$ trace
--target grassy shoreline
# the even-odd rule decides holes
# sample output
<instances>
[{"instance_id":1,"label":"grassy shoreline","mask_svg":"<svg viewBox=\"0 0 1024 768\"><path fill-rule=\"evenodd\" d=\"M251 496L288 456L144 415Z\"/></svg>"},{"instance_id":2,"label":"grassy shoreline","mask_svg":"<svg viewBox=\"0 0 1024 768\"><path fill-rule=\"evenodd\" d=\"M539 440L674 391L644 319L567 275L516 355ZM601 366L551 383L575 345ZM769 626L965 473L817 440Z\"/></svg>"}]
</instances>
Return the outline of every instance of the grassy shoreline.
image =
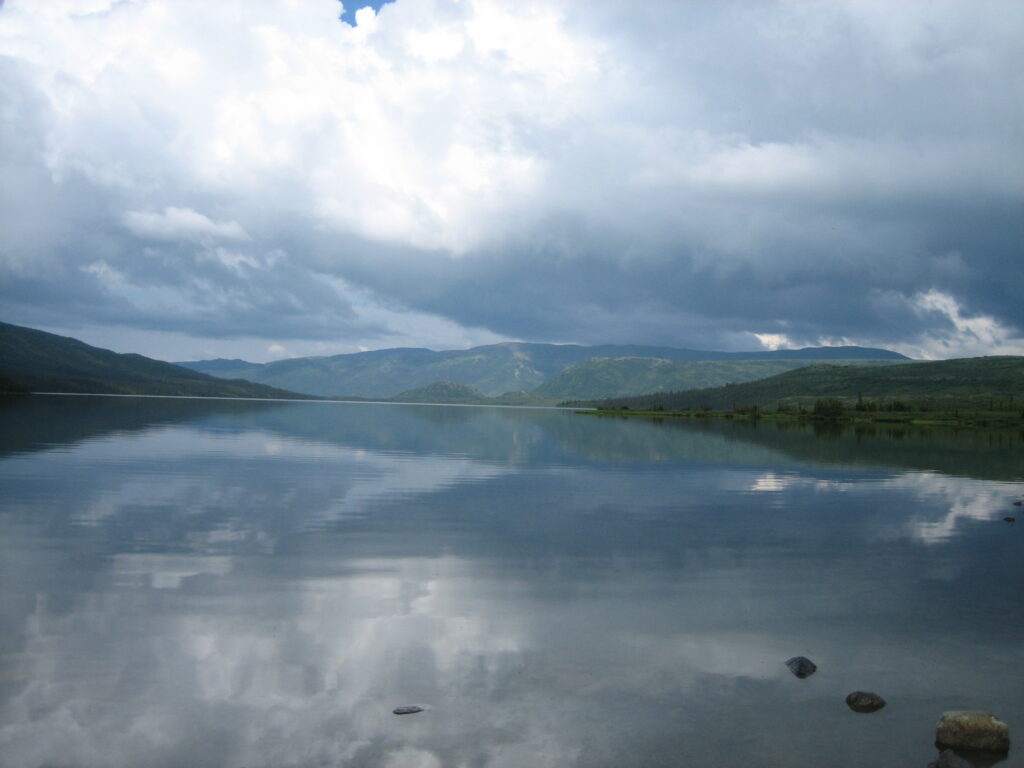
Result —
<instances>
[{"instance_id":1,"label":"grassy shoreline","mask_svg":"<svg viewBox=\"0 0 1024 768\"><path fill-rule=\"evenodd\" d=\"M894 424L980 428L1005 428L1024 429L1024 413L1017 410L996 410L966 409L911 411L876 411L872 412L848 410L836 413L814 413L813 409L772 411L750 407L733 410L680 409L676 410L657 409L647 410L633 410L628 408L579 410L575 413L603 417L696 419L806 423L877 424Z\"/></svg>"}]
</instances>

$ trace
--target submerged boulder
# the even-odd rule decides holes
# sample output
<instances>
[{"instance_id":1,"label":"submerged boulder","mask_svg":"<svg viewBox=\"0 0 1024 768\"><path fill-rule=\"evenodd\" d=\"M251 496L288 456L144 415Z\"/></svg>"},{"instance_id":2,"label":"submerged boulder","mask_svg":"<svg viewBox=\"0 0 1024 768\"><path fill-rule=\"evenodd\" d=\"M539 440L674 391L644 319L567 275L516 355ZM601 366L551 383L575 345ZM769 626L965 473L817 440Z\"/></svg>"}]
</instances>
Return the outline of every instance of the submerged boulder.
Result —
<instances>
[{"instance_id":1,"label":"submerged boulder","mask_svg":"<svg viewBox=\"0 0 1024 768\"><path fill-rule=\"evenodd\" d=\"M422 707L416 706L402 706L398 707L393 710L393 714L398 715L402 715L418 713L424 711Z\"/></svg>"},{"instance_id":2,"label":"submerged boulder","mask_svg":"<svg viewBox=\"0 0 1024 768\"><path fill-rule=\"evenodd\" d=\"M947 748L1002 753L1008 752L1009 746L1009 730L1007 724L988 713L979 711L949 711L942 714L937 725L936 742L940 749Z\"/></svg>"},{"instance_id":3,"label":"submerged boulder","mask_svg":"<svg viewBox=\"0 0 1024 768\"><path fill-rule=\"evenodd\" d=\"M877 694L872 692L855 691L846 696L846 703L851 710L860 713L871 713L879 710L886 705L885 700Z\"/></svg>"},{"instance_id":4,"label":"submerged boulder","mask_svg":"<svg viewBox=\"0 0 1024 768\"><path fill-rule=\"evenodd\" d=\"M786 661L785 664L794 675L798 678L803 679L813 674L817 668L815 664L807 658L802 656L796 656Z\"/></svg>"}]
</instances>

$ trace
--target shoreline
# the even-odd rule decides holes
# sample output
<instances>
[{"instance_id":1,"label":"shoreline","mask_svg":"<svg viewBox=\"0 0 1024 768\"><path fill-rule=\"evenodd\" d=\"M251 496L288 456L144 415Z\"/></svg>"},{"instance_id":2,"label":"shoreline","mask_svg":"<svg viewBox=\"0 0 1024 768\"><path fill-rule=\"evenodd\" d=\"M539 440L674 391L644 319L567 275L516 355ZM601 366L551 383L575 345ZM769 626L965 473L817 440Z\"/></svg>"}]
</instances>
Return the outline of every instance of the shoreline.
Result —
<instances>
[{"instance_id":1,"label":"shoreline","mask_svg":"<svg viewBox=\"0 0 1024 768\"><path fill-rule=\"evenodd\" d=\"M763 411L756 409L746 409L731 411L702 410L698 409L662 410L602 409L576 409L577 414L610 417L662 419L667 418L677 419L712 420L805 424L896 425L977 428L1024 429L1024 415L1014 412L992 411L872 413L856 412L841 415L825 416L787 411Z\"/></svg>"}]
</instances>

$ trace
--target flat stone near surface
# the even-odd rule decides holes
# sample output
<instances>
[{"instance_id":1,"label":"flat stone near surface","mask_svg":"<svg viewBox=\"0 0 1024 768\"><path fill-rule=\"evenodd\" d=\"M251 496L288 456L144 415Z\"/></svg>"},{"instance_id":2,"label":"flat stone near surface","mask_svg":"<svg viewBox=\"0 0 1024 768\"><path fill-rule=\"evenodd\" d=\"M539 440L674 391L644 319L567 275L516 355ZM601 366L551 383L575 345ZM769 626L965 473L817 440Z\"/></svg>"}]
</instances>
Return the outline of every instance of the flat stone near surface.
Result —
<instances>
[{"instance_id":1,"label":"flat stone near surface","mask_svg":"<svg viewBox=\"0 0 1024 768\"><path fill-rule=\"evenodd\" d=\"M416 706L401 706L393 709L393 714L397 715L401 715L412 714L424 711L422 707Z\"/></svg>"},{"instance_id":2,"label":"flat stone near surface","mask_svg":"<svg viewBox=\"0 0 1024 768\"><path fill-rule=\"evenodd\" d=\"M855 691L846 696L846 703L851 710L860 713L871 713L882 709L886 704L885 700L877 694L872 692Z\"/></svg>"},{"instance_id":3,"label":"flat stone near surface","mask_svg":"<svg viewBox=\"0 0 1024 768\"><path fill-rule=\"evenodd\" d=\"M804 656L796 656L786 661L785 664L794 675L798 678L803 679L813 674L817 668L815 664Z\"/></svg>"},{"instance_id":4,"label":"flat stone near surface","mask_svg":"<svg viewBox=\"0 0 1024 768\"><path fill-rule=\"evenodd\" d=\"M1007 724L988 713L979 711L949 711L942 714L937 725L936 742L940 749L947 748L1002 753L1008 752L1009 746L1009 730Z\"/></svg>"}]
</instances>

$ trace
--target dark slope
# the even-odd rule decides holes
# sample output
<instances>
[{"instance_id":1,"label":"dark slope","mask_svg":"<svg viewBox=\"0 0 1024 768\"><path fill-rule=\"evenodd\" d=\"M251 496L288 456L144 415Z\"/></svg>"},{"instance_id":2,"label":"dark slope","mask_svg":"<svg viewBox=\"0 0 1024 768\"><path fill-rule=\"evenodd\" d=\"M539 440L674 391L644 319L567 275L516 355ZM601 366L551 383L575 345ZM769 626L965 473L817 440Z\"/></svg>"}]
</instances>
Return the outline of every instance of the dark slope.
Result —
<instances>
[{"instance_id":1,"label":"dark slope","mask_svg":"<svg viewBox=\"0 0 1024 768\"><path fill-rule=\"evenodd\" d=\"M999 356L901 364L877 367L821 365L809 366L760 380L711 388L589 402L600 407L642 409L660 405L668 409L679 409L709 407L718 410L751 405L767 406L783 401L810 400L821 398L876 398L1009 397L1024 396L1024 356Z\"/></svg>"},{"instance_id":2,"label":"dark slope","mask_svg":"<svg viewBox=\"0 0 1024 768\"><path fill-rule=\"evenodd\" d=\"M653 358L594 358L568 367L532 391L533 395L558 402L567 398L588 399L635 396L656 392L689 390L757 380L809 365L811 361L798 359L703 361L676 361ZM847 361L836 360L833 364L856 365L880 365L899 364L894 360L855 359Z\"/></svg>"},{"instance_id":3,"label":"dark slope","mask_svg":"<svg viewBox=\"0 0 1024 768\"><path fill-rule=\"evenodd\" d=\"M737 352L728 352L628 345L603 345L592 347L579 347L589 352L588 357L653 357L681 361L726 361L749 360L849 360L866 359L877 360L881 359L908 360L906 356L890 350L852 346L808 347L799 349L765 350Z\"/></svg>"},{"instance_id":4,"label":"dark slope","mask_svg":"<svg viewBox=\"0 0 1024 768\"><path fill-rule=\"evenodd\" d=\"M211 360L207 360L176 362L172 364L202 373L211 374L253 366L258 366L259 364L236 358L235 359L217 358Z\"/></svg>"},{"instance_id":5,"label":"dark slope","mask_svg":"<svg viewBox=\"0 0 1024 768\"><path fill-rule=\"evenodd\" d=\"M91 346L75 339L6 323L0 323L0 382L6 381L23 390L45 392L127 394L268 398L303 398L307 396L246 381L217 378L169 363L155 360L136 354L121 354Z\"/></svg>"}]
</instances>

